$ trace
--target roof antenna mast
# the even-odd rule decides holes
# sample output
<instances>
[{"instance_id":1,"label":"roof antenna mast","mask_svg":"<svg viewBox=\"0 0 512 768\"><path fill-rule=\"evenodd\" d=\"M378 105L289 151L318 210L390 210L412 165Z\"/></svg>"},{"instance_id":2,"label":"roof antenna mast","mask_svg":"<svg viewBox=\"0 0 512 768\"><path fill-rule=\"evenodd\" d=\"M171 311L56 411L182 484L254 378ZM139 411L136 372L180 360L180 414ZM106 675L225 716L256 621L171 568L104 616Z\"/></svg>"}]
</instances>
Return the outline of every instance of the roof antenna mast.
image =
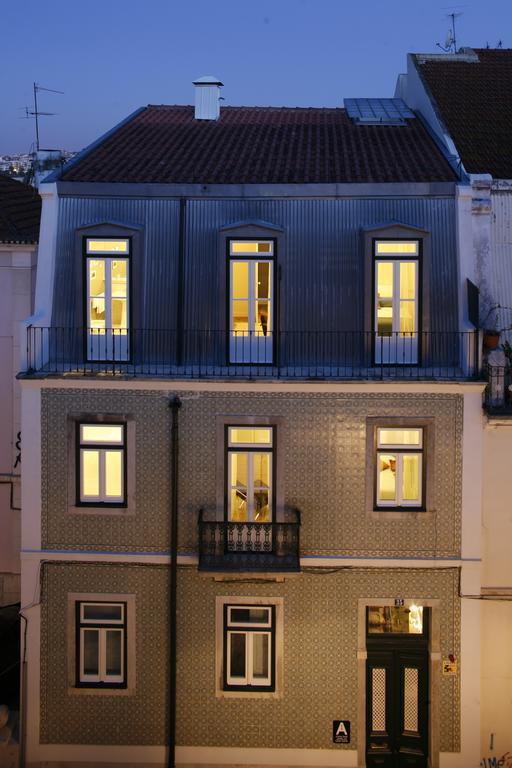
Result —
<instances>
[{"instance_id":1,"label":"roof antenna mast","mask_svg":"<svg viewBox=\"0 0 512 768\"><path fill-rule=\"evenodd\" d=\"M40 148L39 133L39 116L52 116L58 113L54 113L39 111L37 100L37 95L39 91L43 91L61 94L65 93L63 92L52 89L46 88L34 82L33 84L34 102L34 109L30 111L28 107L25 108L26 114L26 118L33 117L35 118L36 132L36 149L38 152Z\"/></svg>"},{"instance_id":2,"label":"roof antenna mast","mask_svg":"<svg viewBox=\"0 0 512 768\"><path fill-rule=\"evenodd\" d=\"M451 29L449 29L446 37L445 46L442 46L438 41L435 45L447 53L453 53L457 54L456 29L456 19L462 15L462 12L455 12L453 11L446 15L446 19L447 18L451 20Z\"/></svg>"}]
</instances>

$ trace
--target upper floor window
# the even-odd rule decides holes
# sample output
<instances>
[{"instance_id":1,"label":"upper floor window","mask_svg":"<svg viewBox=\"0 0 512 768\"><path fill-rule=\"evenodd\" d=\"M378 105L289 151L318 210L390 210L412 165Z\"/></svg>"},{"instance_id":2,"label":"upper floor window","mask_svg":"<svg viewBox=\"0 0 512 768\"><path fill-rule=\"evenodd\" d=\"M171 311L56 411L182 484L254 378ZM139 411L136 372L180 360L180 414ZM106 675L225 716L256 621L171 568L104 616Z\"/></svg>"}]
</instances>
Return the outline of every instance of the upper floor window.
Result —
<instances>
[{"instance_id":1,"label":"upper floor window","mask_svg":"<svg viewBox=\"0 0 512 768\"><path fill-rule=\"evenodd\" d=\"M227 473L228 521L248 523L271 523L273 518L273 454L274 428L269 426L227 426L227 445L228 461Z\"/></svg>"},{"instance_id":2,"label":"upper floor window","mask_svg":"<svg viewBox=\"0 0 512 768\"><path fill-rule=\"evenodd\" d=\"M130 238L85 238L86 286L87 360L128 360L130 355L129 344L129 274Z\"/></svg>"},{"instance_id":3,"label":"upper floor window","mask_svg":"<svg viewBox=\"0 0 512 768\"><path fill-rule=\"evenodd\" d=\"M126 502L125 483L126 424L107 423L80 423L79 427L78 442L79 466L78 489L78 504L123 506Z\"/></svg>"},{"instance_id":4,"label":"upper floor window","mask_svg":"<svg viewBox=\"0 0 512 768\"><path fill-rule=\"evenodd\" d=\"M271 363L273 359L274 303L274 266L275 248L273 240L229 240L229 278L230 282L229 301L229 337L230 363Z\"/></svg>"},{"instance_id":5,"label":"upper floor window","mask_svg":"<svg viewBox=\"0 0 512 768\"><path fill-rule=\"evenodd\" d=\"M376 442L377 446L376 467L376 508L421 508L423 503L423 479L424 475L423 458L423 447L424 439L423 428L419 427L402 428L402 427L385 426L376 428Z\"/></svg>"},{"instance_id":6,"label":"upper floor window","mask_svg":"<svg viewBox=\"0 0 512 768\"><path fill-rule=\"evenodd\" d=\"M418 360L418 351L419 329L418 325L419 271L419 240L375 240L374 245L374 277L375 293L374 312L375 340L375 362L388 364L416 364Z\"/></svg>"}]
</instances>

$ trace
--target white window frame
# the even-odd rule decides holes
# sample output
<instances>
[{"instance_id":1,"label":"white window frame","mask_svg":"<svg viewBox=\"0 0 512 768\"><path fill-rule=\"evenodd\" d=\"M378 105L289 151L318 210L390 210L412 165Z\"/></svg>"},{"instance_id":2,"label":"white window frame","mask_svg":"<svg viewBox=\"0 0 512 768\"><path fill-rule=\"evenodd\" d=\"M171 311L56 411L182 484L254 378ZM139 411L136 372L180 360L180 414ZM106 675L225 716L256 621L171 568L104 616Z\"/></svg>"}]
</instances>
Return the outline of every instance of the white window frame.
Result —
<instances>
[{"instance_id":1,"label":"white window frame","mask_svg":"<svg viewBox=\"0 0 512 768\"><path fill-rule=\"evenodd\" d=\"M95 601L77 601L77 655L78 659L77 680L77 686L90 686L117 687L126 686L127 675L126 668L125 648L127 637L127 604L123 602ZM106 666L106 644L108 632L117 632L120 637L120 659L121 673L117 675L107 673ZM88 674L84 671L85 637L86 632L95 632L98 637L98 674ZM119 607L121 615L120 619L84 619L84 606L95 606L95 605Z\"/></svg>"},{"instance_id":2,"label":"white window frame","mask_svg":"<svg viewBox=\"0 0 512 768\"><path fill-rule=\"evenodd\" d=\"M420 241L415 239L404 239L396 238L391 240L376 239L374 245L374 308L373 306L375 337L375 363L417 364L418 360L418 353L420 334L419 322L420 254ZM401 264L415 263L415 282L413 299L402 299L400 292L400 272ZM392 296L378 296L378 265L385 263L391 264L393 269L393 287ZM383 299L392 301L392 320L391 335L379 335L378 303ZM402 301L414 304L414 332L401 332L400 327L400 311ZM393 250L392 245L415 245L415 252L409 255L402 253L398 247ZM390 245L390 250L385 253L378 253L381 245Z\"/></svg>"},{"instance_id":3,"label":"white window frame","mask_svg":"<svg viewBox=\"0 0 512 768\"><path fill-rule=\"evenodd\" d=\"M131 242L129 237L116 237L86 236L85 242L86 300L87 343L87 360L128 360L130 355L129 335L130 331L130 268ZM90 268L89 263L92 259L104 262L105 290L103 297L92 297L90 287ZM112 289L112 269L114 261L123 261L126 265L126 296L114 296ZM113 300L123 298L126 303L126 327L118 328L113 328L112 313ZM105 319L103 327L93 327L91 313L91 302L96 298L102 298L105 303ZM103 249L91 250L90 242L122 242L126 243L126 251L115 252L107 248Z\"/></svg>"},{"instance_id":4,"label":"white window frame","mask_svg":"<svg viewBox=\"0 0 512 768\"><path fill-rule=\"evenodd\" d=\"M423 508L424 480L424 446L425 438L423 426L411 425L405 426L395 426L389 425L376 427L375 489L376 508L404 508L419 509ZM380 465L379 458L381 454L394 456L396 463L395 477L396 499L391 501L380 499L379 494L379 471ZM419 476L418 480L419 494L419 500L415 501L403 498L402 492L403 484L403 458L406 454L418 456L418 468ZM419 431L419 445L406 445L398 443L381 443L380 438L380 431L404 430Z\"/></svg>"},{"instance_id":5,"label":"white window frame","mask_svg":"<svg viewBox=\"0 0 512 768\"><path fill-rule=\"evenodd\" d=\"M231 238L229 243L229 335L230 363L273 363L274 315L275 291L274 284L275 245L274 240L266 238L257 239L239 238ZM259 332L256 321L258 299L256 295L256 268L259 263L269 264L269 296L261 301L268 301L268 322L266 333ZM248 263L248 296L235 299L233 295L233 272L235 263ZM233 321L235 304L242 301L247 302L247 308L248 326L247 331L235 331ZM268 253L259 253L249 248L255 245L264 244L269 246ZM235 243L239 245L247 242L247 250L233 248Z\"/></svg>"},{"instance_id":6,"label":"white window frame","mask_svg":"<svg viewBox=\"0 0 512 768\"><path fill-rule=\"evenodd\" d=\"M268 501L270 520L264 522L268 524L274 521L273 487L275 430L275 426L266 424L258 425L236 424L228 424L226 430L227 480L227 518L229 522L238 522L232 519L231 498L231 492L234 488L231 475L232 469L231 454L246 454L247 458L247 523L259 523L254 518L254 496L255 490L254 475L254 454L268 454L270 470L269 474ZM270 443L235 443L230 440L230 429L266 429L270 431Z\"/></svg>"},{"instance_id":7,"label":"white window frame","mask_svg":"<svg viewBox=\"0 0 512 768\"><path fill-rule=\"evenodd\" d=\"M282 698L283 686L283 644L284 598L224 596L216 598L216 698ZM261 678L253 678L250 669L252 658L252 643L251 636L258 634L273 634L269 639L269 681L262 684ZM238 632L248 635L246 662L246 676L242 679L231 676L228 669L229 635ZM232 613L230 609L255 607L268 609L268 620L264 622L253 622L250 626L229 618Z\"/></svg>"},{"instance_id":8,"label":"white window frame","mask_svg":"<svg viewBox=\"0 0 512 768\"><path fill-rule=\"evenodd\" d=\"M109 506L126 507L126 475L127 453L127 430L125 422L90 422L80 421L78 425L78 482L77 501L78 505ZM99 475L98 479L99 491L98 495L87 496L83 491L84 468L84 452L94 450L99 454ZM106 452L115 452L121 454L121 494L117 497L106 495ZM88 442L83 437L83 427L99 427L97 426L122 427L122 442L113 442Z\"/></svg>"}]
</instances>

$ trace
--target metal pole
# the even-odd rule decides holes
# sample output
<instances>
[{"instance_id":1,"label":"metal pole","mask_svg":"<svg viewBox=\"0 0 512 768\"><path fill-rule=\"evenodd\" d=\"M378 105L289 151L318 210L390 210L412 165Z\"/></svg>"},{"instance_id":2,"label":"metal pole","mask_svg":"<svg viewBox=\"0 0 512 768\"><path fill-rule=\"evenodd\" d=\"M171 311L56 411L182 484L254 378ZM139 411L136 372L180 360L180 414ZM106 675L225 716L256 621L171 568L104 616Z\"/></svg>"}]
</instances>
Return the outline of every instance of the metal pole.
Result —
<instances>
[{"instance_id":1,"label":"metal pole","mask_svg":"<svg viewBox=\"0 0 512 768\"><path fill-rule=\"evenodd\" d=\"M34 111L36 127L36 148L39 152L39 140L38 117L37 94L37 85L34 81L33 85L34 95Z\"/></svg>"},{"instance_id":2,"label":"metal pole","mask_svg":"<svg viewBox=\"0 0 512 768\"><path fill-rule=\"evenodd\" d=\"M169 739L168 768L175 768L176 713L176 641L177 629L176 625L177 619L177 571L178 497L178 450L179 446L178 413L182 403L176 394L168 403L171 410L171 470L170 474L171 486L170 531L171 543L170 541L171 555L169 636L170 644L169 656L170 662L170 686Z\"/></svg>"}]
</instances>

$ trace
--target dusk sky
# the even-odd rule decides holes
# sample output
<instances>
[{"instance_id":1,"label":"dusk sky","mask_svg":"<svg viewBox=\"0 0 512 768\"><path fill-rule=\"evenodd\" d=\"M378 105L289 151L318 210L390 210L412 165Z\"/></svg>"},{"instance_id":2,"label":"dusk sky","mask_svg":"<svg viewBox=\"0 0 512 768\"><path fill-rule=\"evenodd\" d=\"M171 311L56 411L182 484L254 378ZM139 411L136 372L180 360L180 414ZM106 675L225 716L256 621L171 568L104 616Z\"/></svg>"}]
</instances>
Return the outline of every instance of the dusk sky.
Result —
<instances>
[{"instance_id":1,"label":"dusk sky","mask_svg":"<svg viewBox=\"0 0 512 768\"><path fill-rule=\"evenodd\" d=\"M48 88L64 91L64 95L40 92L39 110L59 113L40 120L41 147L80 150L140 106L148 104L193 104L193 79L210 73L224 81L224 105L342 106L344 97L393 96L397 74L406 70L406 52L437 52L436 42L444 43L450 23L446 16L452 9L463 14L457 20L457 41L460 46L494 47L501 38L504 47L512 47L512 0L468 0L452 7L444 0L292 0L124 0L1 0L2 40L0 154L30 151L35 135L33 120L21 119L25 105L33 109L33 80Z\"/></svg>"}]
</instances>

